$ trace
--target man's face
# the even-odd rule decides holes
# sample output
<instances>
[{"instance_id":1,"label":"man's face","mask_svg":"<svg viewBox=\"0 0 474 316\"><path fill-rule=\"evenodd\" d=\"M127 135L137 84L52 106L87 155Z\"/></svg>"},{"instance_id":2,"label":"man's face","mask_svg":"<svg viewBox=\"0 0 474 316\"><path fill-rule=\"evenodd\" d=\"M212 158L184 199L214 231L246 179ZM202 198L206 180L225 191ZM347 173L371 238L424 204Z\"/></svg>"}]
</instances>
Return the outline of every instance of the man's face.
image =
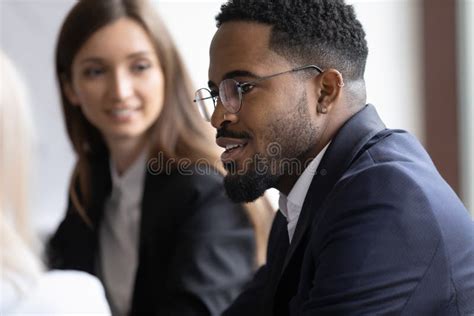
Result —
<instances>
[{"instance_id":1,"label":"man's face","mask_svg":"<svg viewBox=\"0 0 474 316\"><path fill-rule=\"evenodd\" d=\"M225 109L219 99L211 120L212 124L217 130L217 144L226 149L221 158L228 173L225 179L225 187L230 198L236 202L248 202L254 200L263 194L265 190L271 187L278 187L284 177L298 176L304 168L305 160L317 144L319 130L316 124L316 103L310 90L309 80L292 73L288 73L257 83L243 95L241 110L237 113L231 113ZM294 68L288 61L268 48L271 27L262 24L243 22L229 22L223 24L214 36L210 51L209 88L216 92L222 80L231 78L241 83L254 81L258 78Z\"/></svg>"}]
</instances>

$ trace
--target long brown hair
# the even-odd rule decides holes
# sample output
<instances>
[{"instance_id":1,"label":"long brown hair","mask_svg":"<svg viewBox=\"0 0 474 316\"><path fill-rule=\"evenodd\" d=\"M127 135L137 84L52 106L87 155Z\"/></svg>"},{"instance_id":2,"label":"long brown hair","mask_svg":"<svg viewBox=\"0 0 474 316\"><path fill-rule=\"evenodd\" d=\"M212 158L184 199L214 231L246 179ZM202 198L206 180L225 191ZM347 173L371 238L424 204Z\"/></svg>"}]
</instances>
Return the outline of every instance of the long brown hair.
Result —
<instances>
[{"instance_id":1,"label":"long brown hair","mask_svg":"<svg viewBox=\"0 0 474 316\"><path fill-rule=\"evenodd\" d=\"M73 106L65 95L64 84L72 80L72 64L77 53L84 43L99 29L121 18L126 17L138 22L147 32L153 43L164 75L165 87L164 105L159 117L150 129L153 156L163 153L166 159L188 158L193 162L204 160L221 172L223 167L219 164L217 147L212 140L211 127L202 120L197 108L191 101L195 90L175 45L162 20L148 1L144 0L81 0L71 10L63 23L56 48L56 72L60 89L63 110L68 135L78 158L70 184L70 199L86 223L93 225L85 210L91 204L91 163L95 158L108 156L108 150L99 130L87 121L80 108ZM249 217L255 229L257 244L257 263L264 263L266 243L273 214L267 201L262 199L256 202L246 205Z\"/></svg>"}]
</instances>

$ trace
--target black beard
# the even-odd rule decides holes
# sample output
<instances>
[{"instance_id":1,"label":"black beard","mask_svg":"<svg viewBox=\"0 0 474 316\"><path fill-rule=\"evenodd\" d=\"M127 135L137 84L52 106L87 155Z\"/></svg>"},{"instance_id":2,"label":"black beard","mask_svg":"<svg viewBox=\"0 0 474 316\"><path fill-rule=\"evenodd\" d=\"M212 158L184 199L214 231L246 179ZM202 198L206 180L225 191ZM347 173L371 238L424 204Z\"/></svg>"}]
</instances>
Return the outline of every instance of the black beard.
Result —
<instances>
[{"instance_id":1,"label":"black beard","mask_svg":"<svg viewBox=\"0 0 474 316\"><path fill-rule=\"evenodd\" d=\"M224 178L224 185L227 195L234 203L251 202L262 196L266 190L272 187L275 187L279 181L280 177L281 176L272 174L270 171L264 174L256 172L256 170L250 170L245 174L241 175L231 172ZM228 170L232 171L232 166Z\"/></svg>"},{"instance_id":2,"label":"black beard","mask_svg":"<svg viewBox=\"0 0 474 316\"><path fill-rule=\"evenodd\" d=\"M232 161L228 161L223 165L228 172L224 179L224 184L228 197L234 202L238 203L247 202L251 202L262 196L266 190L273 187L277 188L281 178L285 175L300 175L303 169L303 160L314 147L317 134L317 128L311 122L307 106L306 94L303 94L294 109L287 113L283 114L281 120L275 120L275 124L270 126L267 134L265 138L267 145L266 152L256 154L249 165L247 159L239 165ZM298 168L293 168L289 165L283 163L283 160L290 161L296 161ZM297 115L293 115L295 111Z\"/></svg>"}]
</instances>

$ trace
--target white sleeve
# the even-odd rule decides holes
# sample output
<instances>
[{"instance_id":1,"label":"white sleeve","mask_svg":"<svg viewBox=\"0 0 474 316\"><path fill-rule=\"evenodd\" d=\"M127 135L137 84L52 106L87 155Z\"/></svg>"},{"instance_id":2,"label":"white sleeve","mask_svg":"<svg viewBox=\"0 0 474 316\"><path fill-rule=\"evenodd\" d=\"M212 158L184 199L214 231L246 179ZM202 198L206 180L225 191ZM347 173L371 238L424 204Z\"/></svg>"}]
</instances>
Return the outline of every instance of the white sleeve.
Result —
<instances>
[{"instance_id":1,"label":"white sleeve","mask_svg":"<svg viewBox=\"0 0 474 316\"><path fill-rule=\"evenodd\" d=\"M76 271L56 271L46 272L40 279L37 286L30 293L10 315L33 313L56 315L74 314L76 316L81 315L85 315L89 316L94 315L111 315L110 309L107 303L103 286L97 278L87 273Z\"/></svg>"}]
</instances>

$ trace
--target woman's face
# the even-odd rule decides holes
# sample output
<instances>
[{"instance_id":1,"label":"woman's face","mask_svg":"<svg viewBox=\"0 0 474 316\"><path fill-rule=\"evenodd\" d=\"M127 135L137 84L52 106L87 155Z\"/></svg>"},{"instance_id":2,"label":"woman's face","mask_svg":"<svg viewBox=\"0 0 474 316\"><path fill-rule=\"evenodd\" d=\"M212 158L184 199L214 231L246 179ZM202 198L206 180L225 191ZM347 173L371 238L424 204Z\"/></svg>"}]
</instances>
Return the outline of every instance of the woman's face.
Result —
<instances>
[{"instance_id":1,"label":"woman's face","mask_svg":"<svg viewBox=\"0 0 474 316\"><path fill-rule=\"evenodd\" d=\"M159 116L163 106L164 92L164 78L158 58L151 39L141 25L129 18L121 18L95 32L84 44L78 52L73 61L72 70L72 82L64 86L67 97L74 106L79 106L90 123L100 130L108 143L123 140L139 140L146 136L147 131Z\"/></svg>"}]
</instances>

